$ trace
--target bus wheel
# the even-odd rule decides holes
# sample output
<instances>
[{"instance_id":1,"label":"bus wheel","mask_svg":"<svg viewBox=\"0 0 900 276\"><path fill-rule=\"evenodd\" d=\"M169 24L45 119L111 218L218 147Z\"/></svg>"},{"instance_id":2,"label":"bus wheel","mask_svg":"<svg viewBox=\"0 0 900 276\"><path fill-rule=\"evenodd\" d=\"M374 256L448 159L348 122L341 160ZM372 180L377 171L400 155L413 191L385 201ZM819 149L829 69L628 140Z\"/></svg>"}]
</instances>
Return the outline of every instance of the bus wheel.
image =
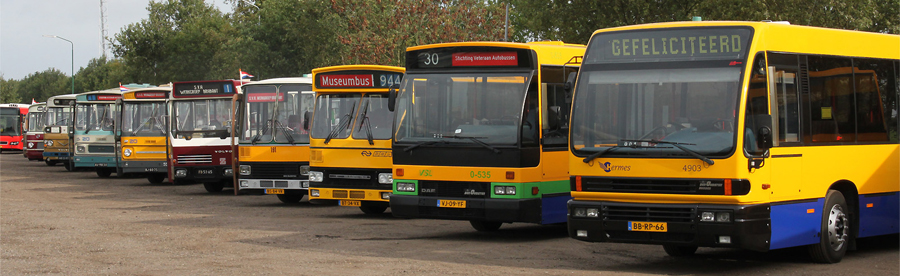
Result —
<instances>
[{"instance_id":1,"label":"bus wheel","mask_svg":"<svg viewBox=\"0 0 900 276\"><path fill-rule=\"evenodd\" d=\"M475 220L471 220L470 223L474 229L475 228L477 231L484 232L491 232L496 231L501 227L502 223L503 222L481 221Z\"/></svg>"},{"instance_id":2,"label":"bus wheel","mask_svg":"<svg viewBox=\"0 0 900 276\"><path fill-rule=\"evenodd\" d=\"M112 171L107 169L96 169L96 172L99 177L104 178L109 178L112 173Z\"/></svg>"},{"instance_id":3,"label":"bus wheel","mask_svg":"<svg viewBox=\"0 0 900 276\"><path fill-rule=\"evenodd\" d=\"M166 178L167 177L166 175L156 174L152 174L147 177L147 178L150 183L155 184L159 184L163 182Z\"/></svg>"},{"instance_id":4,"label":"bus wheel","mask_svg":"<svg viewBox=\"0 0 900 276\"><path fill-rule=\"evenodd\" d=\"M365 205L365 203L363 203L363 205L359 207L360 209L363 213L371 215L380 214L384 213L387 208L387 206L379 206Z\"/></svg>"},{"instance_id":5,"label":"bus wheel","mask_svg":"<svg viewBox=\"0 0 900 276\"><path fill-rule=\"evenodd\" d=\"M829 190L826 195L821 225L820 240L818 244L809 245L808 250L813 260L820 263L836 263L841 261L849 245L852 224L848 212L850 211L843 195L840 191L834 190Z\"/></svg>"},{"instance_id":6,"label":"bus wheel","mask_svg":"<svg viewBox=\"0 0 900 276\"><path fill-rule=\"evenodd\" d=\"M57 163L57 161L53 160L48 160L50 159L46 160L45 159L45 164L48 166L55 166Z\"/></svg>"},{"instance_id":7,"label":"bus wheel","mask_svg":"<svg viewBox=\"0 0 900 276\"><path fill-rule=\"evenodd\" d=\"M667 245L663 245L664 250L669 256L676 257L680 257L693 255L697 251L698 247L696 246L685 246Z\"/></svg>"},{"instance_id":8,"label":"bus wheel","mask_svg":"<svg viewBox=\"0 0 900 276\"><path fill-rule=\"evenodd\" d=\"M289 204L293 203L297 203L301 201L303 197L302 193L298 195L296 194L290 194L292 195L284 194L276 194L277 197L281 202Z\"/></svg>"},{"instance_id":9,"label":"bus wheel","mask_svg":"<svg viewBox=\"0 0 900 276\"><path fill-rule=\"evenodd\" d=\"M222 191L224 187L223 187L222 183L218 182L205 182L207 183L203 183L205 189L210 193L217 193Z\"/></svg>"},{"instance_id":10,"label":"bus wheel","mask_svg":"<svg viewBox=\"0 0 900 276\"><path fill-rule=\"evenodd\" d=\"M66 162L64 165L66 170L71 172L72 171L76 170L74 169L74 165L70 162Z\"/></svg>"}]
</instances>

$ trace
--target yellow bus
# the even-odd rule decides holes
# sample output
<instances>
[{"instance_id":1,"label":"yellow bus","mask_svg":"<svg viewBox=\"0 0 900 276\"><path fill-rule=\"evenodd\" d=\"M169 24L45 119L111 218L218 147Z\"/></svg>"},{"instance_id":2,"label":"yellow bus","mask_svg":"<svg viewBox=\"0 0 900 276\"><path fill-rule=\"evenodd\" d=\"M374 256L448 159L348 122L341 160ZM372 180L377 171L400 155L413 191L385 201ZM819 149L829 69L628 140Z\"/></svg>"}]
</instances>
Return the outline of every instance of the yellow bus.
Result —
<instances>
[{"instance_id":1,"label":"yellow bus","mask_svg":"<svg viewBox=\"0 0 900 276\"><path fill-rule=\"evenodd\" d=\"M569 204L569 235L582 241L658 244L671 256L691 255L700 247L728 247L762 251L805 245L815 262L838 263L848 249L854 247L856 238L898 233L900 158L898 139L898 61L900 57L900 36L763 22L672 22L597 30L591 38L577 82L571 118L570 169L573 200Z\"/></svg>"},{"instance_id":2,"label":"yellow bus","mask_svg":"<svg viewBox=\"0 0 900 276\"><path fill-rule=\"evenodd\" d=\"M318 68L312 71L316 96L315 111L311 128L310 181L310 201L337 201L340 206L359 207L365 214L381 214L388 208L392 185L391 131L392 123L392 114L388 109L388 90L399 85L405 69L401 67L369 65L346 65Z\"/></svg>"},{"instance_id":3,"label":"yellow bus","mask_svg":"<svg viewBox=\"0 0 900 276\"><path fill-rule=\"evenodd\" d=\"M61 161L67 170L72 171L74 168L70 162L69 139L69 128L72 123L72 112L75 105L76 94L67 94L63 95L51 96L46 102L47 110L44 116L45 122L43 142L44 146L43 156L47 166L54 166Z\"/></svg>"},{"instance_id":4,"label":"yellow bus","mask_svg":"<svg viewBox=\"0 0 900 276\"><path fill-rule=\"evenodd\" d=\"M314 101L310 77L293 77L270 79L242 84L243 100L236 102L239 126L239 131L234 133L238 138L239 145L238 174L234 174L239 183L238 188L241 193L252 194L275 194L279 200L285 203L297 203L308 193L309 153L309 138L308 127Z\"/></svg>"},{"instance_id":5,"label":"yellow bus","mask_svg":"<svg viewBox=\"0 0 900 276\"><path fill-rule=\"evenodd\" d=\"M172 89L170 85L157 87L136 89L124 92L122 100L116 102L119 117L116 121L121 123L116 125L116 135L119 142L118 149L117 175L130 174L145 175L149 182L156 184L161 183L167 178L167 143L168 117L167 100Z\"/></svg>"},{"instance_id":6,"label":"yellow bus","mask_svg":"<svg viewBox=\"0 0 900 276\"><path fill-rule=\"evenodd\" d=\"M416 46L407 49L406 60L407 73L396 97L395 128L392 153L394 164L394 188L390 203L393 215L398 217L467 220L477 231L496 231L504 223L521 222L549 224L566 222L566 203L570 198L567 167L567 119L570 95L566 90L566 80L578 70L578 60L584 53L585 46L553 42L517 43L495 42L462 42Z\"/></svg>"}]
</instances>

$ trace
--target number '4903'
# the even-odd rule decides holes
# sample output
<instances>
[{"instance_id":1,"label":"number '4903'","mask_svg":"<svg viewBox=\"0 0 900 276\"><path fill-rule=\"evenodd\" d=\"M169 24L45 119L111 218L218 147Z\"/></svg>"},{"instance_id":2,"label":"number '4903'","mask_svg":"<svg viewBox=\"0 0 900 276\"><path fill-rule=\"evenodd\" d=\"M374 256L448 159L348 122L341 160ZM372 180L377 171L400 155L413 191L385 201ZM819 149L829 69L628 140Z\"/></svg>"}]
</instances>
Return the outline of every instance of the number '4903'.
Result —
<instances>
[{"instance_id":1,"label":"number '4903'","mask_svg":"<svg viewBox=\"0 0 900 276\"><path fill-rule=\"evenodd\" d=\"M700 172L701 170L701 165L686 165L681 169L686 172Z\"/></svg>"}]
</instances>

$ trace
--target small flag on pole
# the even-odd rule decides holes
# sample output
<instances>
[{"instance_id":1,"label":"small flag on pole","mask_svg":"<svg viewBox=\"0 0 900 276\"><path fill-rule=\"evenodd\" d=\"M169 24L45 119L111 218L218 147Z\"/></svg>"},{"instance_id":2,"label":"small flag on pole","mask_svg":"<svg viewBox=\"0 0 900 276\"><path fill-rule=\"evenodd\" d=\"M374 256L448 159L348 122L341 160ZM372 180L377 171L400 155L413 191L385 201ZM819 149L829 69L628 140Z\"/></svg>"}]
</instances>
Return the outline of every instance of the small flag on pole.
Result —
<instances>
[{"instance_id":1,"label":"small flag on pole","mask_svg":"<svg viewBox=\"0 0 900 276\"><path fill-rule=\"evenodd\" d=\"M125 92L131 90L125 87L120 83L119 82L119 86L120 92Z\"/></svg>"},{"instance_id":2,"label":"small flag on pole","mask_svg":"<svg viewBox=\"0 0 900 276\"><path fill-rule=\"evenodd\" d=\"M32 102L32 104L37 104L37 103L34 99L33 97Z\"/></svg>"},{"instance_id":3,"label":"small flag on pole","mask_svg":"<svg viewBox=\"0 0 900 276\"><path fill-rule=\"evenodd\" d=\"M254 76L246 72L242 71L242 69L239 69L240 79L251 78L255 77Z\"/></svg>"}]
</instances>

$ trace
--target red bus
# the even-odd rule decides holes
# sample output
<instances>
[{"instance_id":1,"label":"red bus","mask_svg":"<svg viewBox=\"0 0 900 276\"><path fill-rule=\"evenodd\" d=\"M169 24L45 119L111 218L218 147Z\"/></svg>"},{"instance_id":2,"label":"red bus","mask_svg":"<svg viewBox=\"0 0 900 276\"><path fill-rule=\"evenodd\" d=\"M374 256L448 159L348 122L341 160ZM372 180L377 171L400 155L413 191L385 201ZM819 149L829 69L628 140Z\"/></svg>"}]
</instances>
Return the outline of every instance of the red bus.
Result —
<instances>
[{"instance_id":1,"label":"red bus","mask_svg":"<svg viewBox=\"0 0 900 276\"><path fill-rule=\"evenodd\" d=\"M9 103L7 104L0 104L0 151L7 150L15 150L22 151L24 142L24 125L25 117L28 112L29 104L24 104Z\"/></svg>"},{"instance_id":2,"label":"red bus","mask_svg":"<svg viewBox=\"0 0 900 276\"><path fill-rule=\"evenodd\" d=\"M44 116L46 109L46 103L39 103L30 105L27 117L25 131L26 139L25 137L24 153L25 157L30 161L32 160L43 161L43 155L44 145L43 143L44 129L46 122Z\"/></svg>"}]
</instances>

